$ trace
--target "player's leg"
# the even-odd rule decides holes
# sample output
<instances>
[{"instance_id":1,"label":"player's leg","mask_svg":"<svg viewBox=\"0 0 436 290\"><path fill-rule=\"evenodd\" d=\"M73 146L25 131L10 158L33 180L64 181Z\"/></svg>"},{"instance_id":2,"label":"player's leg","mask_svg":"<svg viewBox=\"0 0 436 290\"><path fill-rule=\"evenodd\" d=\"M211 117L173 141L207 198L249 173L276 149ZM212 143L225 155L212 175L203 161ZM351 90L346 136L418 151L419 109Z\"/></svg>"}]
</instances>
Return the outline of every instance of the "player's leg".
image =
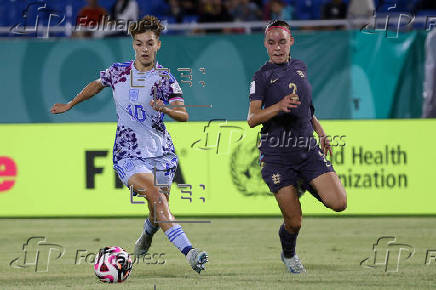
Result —
<instances>
[{"instance_id":1,"label":"player's leg","mask_svg":"<svg viewBox=\"0 0 436 290\"><path fill-rule=\"evenodd\" d=\"M146 220L144 224L144 231L154 232L153 235L160 228L159 225L157 216L155 214L155 210L153 204L149 203L147 203L149 210L149 216ZM168 204L169 202L169 197L170 187L167 186L163 187L161 186L157 188L159 189L161 193L163 193Z\"/></svg>"},{"instance_id":2,"label":"player's leg","mask_svg":"<svg viewBox=\"0 0 436 290\"><path fill-rule=\"evenodd\" d=\"M150 205L152 208L152 213L155 225L157 223L164 232L168 239L184 254L194 270L199 273L205 269L204 264L208 262L208 258L207 253L194 248L184 232L181 226L175 223L175 219L169 209L168 199L165 193L160 190L154 183L154 175L151 173L135 173L129 180L129 186L133 186L133 189L138 192L143 192L150 208ZM156 174L161 174L160 172L156 172ZM160 178L158 176L158 184Z\"/></svg>"},{"instance_id":3,"label":"player's leg","mask_svg":"<svg viewBox=\"0 0 436 290\"><path fill-rule=\"evenodd\" d=\"M175 225L170 221L174 221L174 216L170 213L168 202L163 192L161 192L160 188L154 185L154 177L152 173L135 173L129 178L128 185L129 187L133 187L133 190L139 194L144 196L148 202L148 206L151 211L153 222L154 226L156 224L154 221L166 221L163 223L159 223L160 228L165 231Z\"/></svg>"},{"instance_id":4,"label":"player's leg","mask_svg":"<svg viewBox=\"0 0 436 290\"><path fill-rule=\"evenodd\" d=\"M300 273L305 272L304 268L295 252L297 238L301 227L302 216L301 207L297 192L294 186L290 185L281 188L275 195L275 196L284 219L284 223L279 230L279 235L283 251L281 255L282 260L285 264L291 273Z\"/></svg>"},{"instance_id":5,"label":"player's leg","mask_svg":"<svg viewBox=\"0 0 436 290\"><path fill-rule=\"evenodd\" d=\"M330 208L335 211L340 212L346 209L347 205L347 198L345 189L341 183L339 178L335 172L327 172L315 178L310 182L311 186L315 189L326 207Z\"/></svg>"},{"instance_id":6,"label":"player's leg","mask_svg":"<svg viewBox=\"0 0 436 290\"><path fill-rule=\"evenodd\" d=\"M304 163L299 167L299 175L308 183L306 189L308 190L327 207L339 212L346 209L347 203L346 192L334 170L333 166L329 160L327 160L324 154L319 147L318 147L308 153L308 156Z\"/></svg>"},{"instance_id":7,"label":"player's leg","mask_svg":"<svg viewBox=\"0 0 436 290\"><path fill-rule=\"evenodd\" d=\"M151 246L153 235L160 229L157 217L154 213L154 208L153 204L147 202L149 210L149 216L144 222L143 230L140 236L135 243L135 247L134 254L137 255L145 255L148 251ZM164 194L168 202L168 193L161 190Z\"/></svg>"},{"instance_id":8,"label":"player's leg","mask_svg":"<svg viewBox=\"0 0 436 290\"><path fill-rule=\"evenodd\" d=\"M193 269L194 270L199 273L203 270L205 270L205 265L208 261L208 256L206 252L194 248L190 250L186 256L187 259ZM161 191L163 192L168 203L169 199L171 186L167 186L169 187L161 187Z\"/></svg>"},{"instance_id":9,"label":"player's leg","mask_svg":"<svg viewBox=\"0 0 436 290\"><path fill-rule=\"evenodd\" d=\"M297 183L297 174L293 169L278 163L271 163L261 162L261 168L262 178L268 186L271 192L273 192L283 216L284 221L279 230L279 235L282 246L282 252L281 257L287 268L292 273L300 273L305 271L298 257L295 253L296 243L301 225L302 214L301 211L301 207L296 189L294 185Z\"/></svg>"}]
</instances>

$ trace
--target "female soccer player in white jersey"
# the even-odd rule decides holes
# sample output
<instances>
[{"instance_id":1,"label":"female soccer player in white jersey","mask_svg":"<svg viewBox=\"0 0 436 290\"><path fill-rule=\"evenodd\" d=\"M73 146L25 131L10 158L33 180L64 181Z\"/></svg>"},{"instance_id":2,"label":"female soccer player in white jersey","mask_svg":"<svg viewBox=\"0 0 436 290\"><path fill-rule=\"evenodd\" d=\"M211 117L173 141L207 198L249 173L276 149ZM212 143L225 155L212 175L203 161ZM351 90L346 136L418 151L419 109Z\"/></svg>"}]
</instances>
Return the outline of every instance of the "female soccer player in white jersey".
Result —
<instances>
[{"instance_id":1,"label":"female soccer player in white jersey","mask_svg":"<svg viewBox=\"0 0 436 290\"><path fill-rule=\"evenodd\" d=\"M170 188L178 162L172 140L163 122L164 113L177 121L184 122L188 120L188 114L183 106L182 90L176 80L170 73L157 63L156 55L161 46L159 36L164 27L156 17L147 15L143 19L129 27L129 31L133 39L133 48L135 52L135 60L123 63L115 63L104 71L100 72L100 78L88 84L73 100L66 104L54 104L50 111L55 114L62 113L69 110L75 105L90 98L101 91L105 87L111 87L118 117L118 122L113 153L113 166L122 182L137 193L146 197L150 213L144 224L143 232L135 244L135 255L145 255L151 245L153 235L161 228L172 243L183 253L194 270L199 273L204 269L208 259L207 253L193 247L180 225L173 222L175 218L170 212L168 203Z\"/></svg>"},{"instance_id":2,"label":"female soccer player in white jersey","mask_svg":"<svg viewBox=\"0 0 436 290\"><path fill-rule=\"evenodd\" d=\"M278 231L283 250L281 257L287 268L292 273L306 272L295 252L296 241L301 225L302 214L297 192L301 180L304 184L303 188L307 189L328 207L336 211L343 211L346 207L346 192L334 170L332 165L323 155L332 150L326 141L324 130L314 114L314 108L312 104L312 92L310 84L306 76L306 66L302 61L290 58L290 49L294 42L289 26L285 21L276 20L269 24L265 31L264 45L269 56L269 61L256 72L250 87L250 104L248 116L248 124L252 127L262 124L260 149L261 155L261 171L263 179L275 196L285 221ZM321 148L312 142L314 129L321 140ZM279 147L277 141L283 140Z\"/></svg>"}]
</instances>

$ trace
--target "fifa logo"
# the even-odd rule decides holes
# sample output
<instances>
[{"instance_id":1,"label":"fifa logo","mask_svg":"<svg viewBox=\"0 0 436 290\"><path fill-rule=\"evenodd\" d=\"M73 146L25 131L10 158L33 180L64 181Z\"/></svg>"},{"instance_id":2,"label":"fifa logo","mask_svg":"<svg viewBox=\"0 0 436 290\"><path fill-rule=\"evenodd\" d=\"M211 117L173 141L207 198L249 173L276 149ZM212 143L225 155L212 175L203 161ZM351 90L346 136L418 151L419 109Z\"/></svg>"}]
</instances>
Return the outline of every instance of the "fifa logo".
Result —
<instances>
[{"instance_id":1,"label":"fifa logo","mask_svg":"<svg viewBox=\"0 0 436 290\"><path fill-rule=\"evenodd\" d=\"M379 238L373 246L373 251L369 257L361 261L360 264L361 266L369 268L375 268L381 266L383 266L385 272L398 272L399 268L400 262L410 259L415 253L415 249L411 246L407 244L400 243L396 243L396 238L392 236L385 236Z\"/></svg>"},{"instance_id":2,"label":"fifa logo","mask_svg":"<svg viewBox=\"0 0 436 290\"><path fill-rule=\"evenodd\" d=\"M277 174L273 174L271 178L273 179L271 180L275 183L273 184L279 184L280 182L280 175L278 172Z\"/></svg>"},{"instance_id":3,"label":"fifa logo","mask_svg":"<svg viewBox=\"0 0 436 290\"><path fill-rule=\"evenodd\" d=\"M9 265L14 268L18 268L35 267L35 272L48 272L48 267L51 259L56 260L61 259L65 252L65 249L61 246L57 244L47 243L46 238L41 236L31 237L24 243L22 248L23 252L23 255L12 260Z\"/></svg>"}]
</instances>

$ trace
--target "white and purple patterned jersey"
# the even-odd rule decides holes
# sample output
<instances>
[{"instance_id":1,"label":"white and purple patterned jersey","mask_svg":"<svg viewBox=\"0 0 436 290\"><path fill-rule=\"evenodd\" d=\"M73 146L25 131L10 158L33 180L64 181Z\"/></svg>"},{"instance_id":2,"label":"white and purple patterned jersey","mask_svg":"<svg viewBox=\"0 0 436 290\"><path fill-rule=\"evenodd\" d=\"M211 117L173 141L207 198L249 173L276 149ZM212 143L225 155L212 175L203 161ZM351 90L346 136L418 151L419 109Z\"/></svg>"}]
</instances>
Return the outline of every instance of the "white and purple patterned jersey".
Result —
<instances>
[{"instance_id":1,"label":"white and purple patterned jersey","mask_svg":"<svg viewBox=\"0 0 436 290\"><path fill-rule=\"evenodd\" d=\"M114 100L118 118L118 122L115 141L113 151L113 162L116 163L121 159L130 158L143 160L148 158L165 157L166 162L165 169L177 167L177 159L171 137L166 128L163 121L164 113L156 111L149 104L153 98L163 101L166 105L172 102L179 100L183 101L181 88L175 78L170 74L168 70L157 64L152 70L145 72L137 71L132 60L124 63L115 63L104 71L100 71L100 80L104 87L112 87Z\"/></svg>"}]
</instances>

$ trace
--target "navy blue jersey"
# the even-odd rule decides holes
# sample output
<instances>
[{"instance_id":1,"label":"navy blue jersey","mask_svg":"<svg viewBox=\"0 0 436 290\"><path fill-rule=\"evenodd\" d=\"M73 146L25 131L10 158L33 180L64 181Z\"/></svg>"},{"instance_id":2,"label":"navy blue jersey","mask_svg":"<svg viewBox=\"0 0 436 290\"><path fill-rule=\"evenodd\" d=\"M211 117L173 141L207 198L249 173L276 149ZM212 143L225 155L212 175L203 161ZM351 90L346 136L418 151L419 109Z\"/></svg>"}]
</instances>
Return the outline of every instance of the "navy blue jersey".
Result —
<instances>
[{"instance_id":1,"label":"navy blue jersey","mask_svg":"<svg viewBox=\"0 0 436 290\"><path fill-rule=\"evenodd\" d=\"M255 74L250 86L250 101L257 100L262 100L262 108L266 108L279 102L285 96L292 93L298 94L301 104L296 108L291 108L289 112L281 112L263 124L259 149L263 155L286 155L299 152L304 151L311 147L309 143L313 140L313 132L312 119L314 112L314 108L312 104L312 89L306 75L307 69L303 61L292 59L284 64L276 64L269 62L263 65Z\"/></svg>"}]
</instances>

